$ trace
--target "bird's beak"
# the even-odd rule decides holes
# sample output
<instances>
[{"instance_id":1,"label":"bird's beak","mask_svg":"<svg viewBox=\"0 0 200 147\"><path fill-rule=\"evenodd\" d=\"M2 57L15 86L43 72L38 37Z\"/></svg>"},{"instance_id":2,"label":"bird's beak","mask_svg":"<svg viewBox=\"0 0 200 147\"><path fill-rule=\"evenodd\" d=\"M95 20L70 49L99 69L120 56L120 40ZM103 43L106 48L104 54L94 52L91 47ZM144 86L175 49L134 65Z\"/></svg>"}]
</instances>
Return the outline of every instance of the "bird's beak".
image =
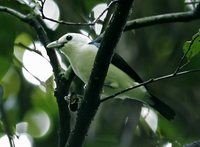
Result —
<instances>
[{"instance_id":1,"label":"bird's beak","mask_svg":"<svg viewBox=\"0 0 200 147\"><path fill-rule=\"evenodd\" d=\"M65 44L63 43L62 43L57 40L55 41L54 41L50 43L45 47L48 48L59 48L63 46Z\"/></svg>"}]
</instances>

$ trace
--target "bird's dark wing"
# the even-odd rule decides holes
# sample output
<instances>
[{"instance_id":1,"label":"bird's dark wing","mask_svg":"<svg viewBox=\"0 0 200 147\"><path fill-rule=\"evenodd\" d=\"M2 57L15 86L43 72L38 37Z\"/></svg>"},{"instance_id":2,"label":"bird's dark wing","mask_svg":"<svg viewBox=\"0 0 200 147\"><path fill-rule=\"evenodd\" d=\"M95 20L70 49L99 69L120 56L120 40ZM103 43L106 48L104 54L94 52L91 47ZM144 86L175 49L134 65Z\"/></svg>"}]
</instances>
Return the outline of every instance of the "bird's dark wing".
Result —
<instances>
[{"instance_id":1,"label":"bird's dark wing","mask_svg":"<svg viewBox=\"0 0 200 147\"><path fill-rule=\"evenodd\" d=\"M150 91L146 85L143 86L147 89L147 90L150 96L150 98L153 102L154 104L150 106L153 107L155 109L162 115L169 120L173 119L175 117L175 113L173 109L168 106L168 105L163 102L150 92ZM142 83L143 81L140 77L128 64L121 56L115 53L113 57L111 62L117 67L123 71L127 74L134 80L139 83Z\"/></svg>"},{"instance_id":2,"label":"bird's dark wing","mask_svg":"<svg viewBox=\"0 0 200 147\"><path fill-rule=\"evenodd\" d=\"M120 69L133 79L135 81L139 83L142 83L143 81L140 77L128 64L121 56L116 53L115 53L111 61L111 63ZM149 91L147 86L145 84L144 86L148 92L151 97L149 98L155 103L152 105L151 106L155 109L162 115L169 120L173 119L175 117L175 113L173 109L171 108L166 104L160 100ZM96 42L97 41L93 41L88 44L91 44L95 45L98 49L100 47L100 43Z\"/></svg>"}]
</instances>

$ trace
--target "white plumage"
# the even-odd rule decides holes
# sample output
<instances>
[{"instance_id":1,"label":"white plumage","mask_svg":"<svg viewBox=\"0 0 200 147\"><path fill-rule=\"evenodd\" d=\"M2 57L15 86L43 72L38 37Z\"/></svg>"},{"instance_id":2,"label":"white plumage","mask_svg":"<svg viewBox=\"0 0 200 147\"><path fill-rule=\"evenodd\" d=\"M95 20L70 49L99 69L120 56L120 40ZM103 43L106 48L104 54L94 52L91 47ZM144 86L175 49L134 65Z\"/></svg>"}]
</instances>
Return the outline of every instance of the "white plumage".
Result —
<instances>
[{"instance_id":1,"label":"white plumage","mask_svg":"<svg viewBox=\"0 0 200 147\"><path fill-rule=\"evenodd\" d=\"M56 47L60 48L60 49L68 59L71 65L73 70L78 77L87 85L90 75L98 49L94 44L88 44L92 41L86 36L81 34L73 33L69 33L64 35L56 41L52 42L53 43L48 44L47 48L52 48ZM121 91L127 88L129 88L138 84L137 82L136 82L124 72L122 70L111 64L110 64L104 84L102 94L108 96ZM117 96L117 97L122 99L127 98L135 99L149 105L154 106L161 113L165 116L165 114L167 118L169 114L169 119L174 116L174 114L173 110L166 105L155 97L150 97L153 95L149 95L145 87L141 86L137 88ZM167 110L168 111L169 108L169 112L164 112Z\"/></svg>"}]
</instances>

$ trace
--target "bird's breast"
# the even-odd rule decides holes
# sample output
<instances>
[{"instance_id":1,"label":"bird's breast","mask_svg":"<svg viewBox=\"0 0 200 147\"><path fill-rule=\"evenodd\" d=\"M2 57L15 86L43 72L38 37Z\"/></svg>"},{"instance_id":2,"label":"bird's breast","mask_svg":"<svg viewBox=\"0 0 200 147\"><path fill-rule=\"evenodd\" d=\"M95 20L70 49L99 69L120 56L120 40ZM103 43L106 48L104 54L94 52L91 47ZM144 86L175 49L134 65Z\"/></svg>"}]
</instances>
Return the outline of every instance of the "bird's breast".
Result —
<instances>
[{"instance_id":1,"label":"bird's breast","mask_svg":"<svg viewBox=\"0 0 200 147\"><path fill-rule=\"evenodd\" d=\"M71 64L74 71L77 76L85 83L87 83L89 79L90 74L92 69L95 57L95 54L91 52L92 53L88 52L89 53L82 52L84 53L77 54L75 58L73 57L74 58L69 58L70 60L70 64Z\"/></svg>"}]
</instances>

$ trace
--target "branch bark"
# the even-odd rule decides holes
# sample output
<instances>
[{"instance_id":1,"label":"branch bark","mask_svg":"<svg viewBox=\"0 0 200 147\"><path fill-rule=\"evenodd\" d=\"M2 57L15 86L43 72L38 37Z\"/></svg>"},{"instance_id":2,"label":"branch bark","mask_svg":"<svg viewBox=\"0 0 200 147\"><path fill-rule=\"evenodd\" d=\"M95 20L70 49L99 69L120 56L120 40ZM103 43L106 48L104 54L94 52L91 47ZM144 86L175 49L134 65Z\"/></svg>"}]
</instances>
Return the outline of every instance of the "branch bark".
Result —
<instances>
[{"instance_id":1,"label":"branch bark","mask_svg":"<svg viewBox=\"0 0 200 147\"><path fill-rule=\"evenodd\" d=\"M166 23L179 22L187 22L195 20L200 19L200 4L198 4L198 6L194 10L186 12L172 13L160 15L153 16L141 18L133 20L127 22L125 29L125 31L126 31L139 28L143 28L149 26L160 24Z\"/></svg>"},{"instance_id":2,"label":"branch bark","mask_svg":"<svg viewBox=\"0 0 200 147\"><path fill-rule=\"evenodd\" d=\"M114 13L112 21L104 36L100 47L97 54L92 72L85 92L83 101L78 112L75 127L70 135L69 139L66 145L66 147L81 147L84 141L86 135L88 131L90 124L93 119L100 104L100 95L107 72L110 62L112 58L114 49L124 29L127 18L131 7L133 2L133 0L119 0L118 4Z\"/></svg>"},{"instance_id":3,"label":"branch bark","mask_svg":"<svg viewBox=\"0 0 200 147\"><path fill-rule=\"evenodd\" d=\"M67 106L68 105L66 100L63 98L67 95L68 95L70 85L72 80L74 76L74 73L72 72L67 80L64 76L62 76L61 68L55 52L55 50L49 49L51 50L46 50L48 55L50 59L50 62L52 66L55 77L55 79L57 87L55 93L56 98L59 111L59 120L60 118L59 124L60 122L59 129L59 147L63 147L65 144L69 136L70 130L70 121L71 115L70 117L70 112ZM38 18L31 18L29 22L33 28L34 28L38 35L38 37L45 47L50 42L47 35L42 26L37 19Z\"/></svg>"}]
</instances>

